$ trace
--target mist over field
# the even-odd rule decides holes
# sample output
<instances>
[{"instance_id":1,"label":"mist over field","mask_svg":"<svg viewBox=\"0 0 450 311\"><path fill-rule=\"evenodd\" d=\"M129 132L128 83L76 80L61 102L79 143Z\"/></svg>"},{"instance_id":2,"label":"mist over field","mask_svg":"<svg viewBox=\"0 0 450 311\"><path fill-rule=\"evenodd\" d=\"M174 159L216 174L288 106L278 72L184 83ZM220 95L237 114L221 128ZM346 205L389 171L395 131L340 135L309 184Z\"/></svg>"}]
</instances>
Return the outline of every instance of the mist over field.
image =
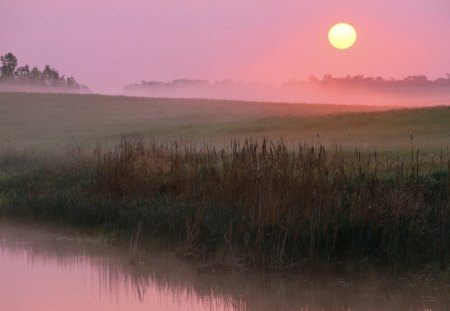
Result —
<instances>
[{"instance_id":1,"label":"mist over field","mask_svg":"<svg viewBox=\"0 0 450 311\"><path fill-rule=\"evenodd\" d=\"M162 98L184 98L270 102L326 104L407 107L448 105L450 101L450 73L443 77L429 80L426 75L410 75L402 79L364 76L360 75L337 77L327 73L321 79L311 75L308 80L299 80L293 79L280 85L274 85L269 83L233 81L229 79L211 82L207 80L193 79L176 79L169 82L153 81L145 81L127 85L123 89L101 93L109 95L125 95ZM61 73L53 67L47 64L42 69L19 62L17 57L13 53L9 52L0 56L1 63L0 72L0 92L51 93L70 93L87 94L92 92L89 87L79 83L74 77Z\"/></svg>"},{"instance_id":2,"label":"mist over field","mask_svg":"<svg viewBox=\"0 0 450 311\"><path fill-rule=\"evenodd\" d=\"M257 82L251 83L237 82L229 80L211 82L200 80L177 79L170 82L143 82L126 86L123 91L125 95L149 97L180 98L192 98L236 100L271 102L302 103L318 103L355 105L412 107L446 105L450 105L450 87L446 85L413 85L391 86L346 85L339 84L323 85L323 83L313 83L309 81L300 81L294 80L284 83L280 86Z\"/></svg>"},{"instance_id":3,"label":"mist over field","mask_svg":"<svg viewBox=\"0 0 450 311\"><path fill-rule=\"evenodd\" d=\"M69 89L62 87L57 87L51 88L39 86L27 85L0 85L0 92L3 93L33 93L66 94L91 94L92 92L88 88L82 89Z\"/></svg>"},{"instance_id":4,"label":"mist over field","mask_svg":"<svg viewBox=\"0 0 450 311\"><path fill-rule=\"evenodd\" d=\"M74 88L69 88L65 86L27 83L0 83L0 92L44 93L93 94L116 96L132 96L154 98L199 99L225 100L255 102L302 104L321 104L375 106L389 106L394 108L444 106L450 105L450 85L422 85L384 86L350 85L314 83L310 81L303 81L293 80L278 86L267 83L256 82L250 83L228 80L211 82L204 80L179 79L167 82L150 81L127 85L121 90L106 92L97 92L86 86L78 86Z\"/></svg>"}]
</instances>

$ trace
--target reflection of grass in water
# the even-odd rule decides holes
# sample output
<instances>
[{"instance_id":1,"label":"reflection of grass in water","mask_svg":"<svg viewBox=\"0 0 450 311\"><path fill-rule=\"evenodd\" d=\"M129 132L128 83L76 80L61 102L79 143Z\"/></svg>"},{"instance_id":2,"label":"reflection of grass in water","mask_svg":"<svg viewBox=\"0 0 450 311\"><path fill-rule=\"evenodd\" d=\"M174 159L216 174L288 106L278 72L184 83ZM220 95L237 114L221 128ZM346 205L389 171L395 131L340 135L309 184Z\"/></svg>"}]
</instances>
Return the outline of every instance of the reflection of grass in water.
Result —
<instances>
[{"instance_id":1,"label":"reflection of grass in water","mask_svg":"<svg viewBox=\"0 0 450 311\"><path fill-rule=\"evenodd\" d=\"M205 144L199 147L183 146L178 141L145 145L142 141L133 142L124 140L113 152L95 152L95 158L56 166L3 182L6 198L2 211L4 216L58 224L89 230L98 230L122 237L127 236L141 220L143 224L142 239L149 241L160 239L180 247L180 254L205 261L213 256L232 265L255 265L270 269L279 269L293 264L329 266L342 261L394 269L417 269L429 264L444 268L449 259L450 240L449 189L449 159L447 153L428 163L422 163L415 152L411 161L384 158L376 154L348 153L336 148L328 151L324 147L299 146L295 152L288 150L282 142L248 140L244 142L234 141L228 149L219 150Z\"/></svg>"},{"instance_id":2,"label":"reflection of grass in water","mask_svg":"<svg viewBox=\"0 0 450 311\"><path fill-rule=\"evenodd\" d=\"M266 275L249 273L208 276L197 274L193 268L180 262L171 255L157 254L145 254L142 259L145 263L135 266L127 265L127 249L107 247L100 239L86 239L42 231L22 229L2 223L0 233L0 247L3 253L17 258L25 256L30 263L44 262L48 265L55 265L60 268L74 271L78 269L95 271L92 276L95 281L99 281L99 291L117 297L125 294L135 295L136 299L145 300L146 293L155 288L163 295L180 303L200 301L204 304L218 307L217 301L229 307L225 310L300 310L334 310L339 309L359 310L364 309L369 305L374 309L420 309L445 307L450 299L448 289L436 284L431 284L424 280L405 280L385 279L378 275L363 278L346 276L342 278L319 274L309 275L300 274L293 277L286 274ZM437 297L437 302L424 301L421 296ZM414 282L415 286L406 286L410 282Z\"/></svg>"},{"instance_id":3,"label":"reflection of grass in water","mask_svg":"<svg viewBox=\"0 0 450 311\"><path fill-rule=\"evenodd\" d=\"M180 266L179 262L171 255L146 255L144 264L129 266L126 253L122 248L109 247L100 239L89 239L51 233L47 233L43 230L19 229L2 222L0 232L0 249L7 255L15 258L26 257L28 262L32 264L42 262L55 265L59 268L66 270L82 269L84 273L87 269L96 272L91 275L94 281L99 283L98 292L117 297L130 294L143 301L147 291L154 289L172 299L182 302L201 300L204 304L211 304L213 298L219 298L225 302L226 297L210 291L205 288L202 293L200 286L197 294L192 285L197 275L194 269Z\"/></svg>"}]
</instances>

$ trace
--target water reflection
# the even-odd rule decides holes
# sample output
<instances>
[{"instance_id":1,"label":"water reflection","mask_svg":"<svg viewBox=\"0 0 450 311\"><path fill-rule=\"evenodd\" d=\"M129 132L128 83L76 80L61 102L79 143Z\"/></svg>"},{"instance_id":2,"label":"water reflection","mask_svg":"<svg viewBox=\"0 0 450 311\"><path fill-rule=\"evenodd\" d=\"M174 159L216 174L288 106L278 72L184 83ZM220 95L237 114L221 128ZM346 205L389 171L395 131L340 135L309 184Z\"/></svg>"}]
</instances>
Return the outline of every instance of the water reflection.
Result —
<instances>
[{"instance_id":1,"label":"water reflection","mask_svg":"<svg viewBox=\"0 0 450 311\"><path fill-rule=\"evenodd\" d=\"M222 275L212 275L198 274L196 268L178 260L172 254L141 254L140 263L130 267L126 251L108 246L100 239L90 239L47 233L41 230L19 228L10 224L0 223L0 310L193 310L344 310L447 310L450 303L450 288L442 285L430 283L423 280L385 280L378 277L360 278L279 274L266 275L250 273L233 273Z\"/></svg>"}]
</instances>

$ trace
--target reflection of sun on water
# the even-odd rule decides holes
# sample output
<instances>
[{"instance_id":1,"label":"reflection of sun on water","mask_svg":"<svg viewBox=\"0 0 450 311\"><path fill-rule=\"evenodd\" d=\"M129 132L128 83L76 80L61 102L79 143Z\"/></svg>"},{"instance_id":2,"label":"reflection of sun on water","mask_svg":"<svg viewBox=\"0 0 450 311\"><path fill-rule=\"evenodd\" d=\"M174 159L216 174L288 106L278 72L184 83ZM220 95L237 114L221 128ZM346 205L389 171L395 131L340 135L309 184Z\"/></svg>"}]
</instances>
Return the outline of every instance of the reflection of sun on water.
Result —
<instances>
[{"instance_id":1,"label":"reflection of sun on water","mask_svg":"<svg viewBox=\"0 0 450 311\"><path fill-rule=\"evenodd\" d=\"M355 29L352 25L345 23L338 23L333 26L329 31L328 36L329 41L332 46L338 49L347 49L353 46L357 38L357 34Z\"/></svg>"}]
</instances>

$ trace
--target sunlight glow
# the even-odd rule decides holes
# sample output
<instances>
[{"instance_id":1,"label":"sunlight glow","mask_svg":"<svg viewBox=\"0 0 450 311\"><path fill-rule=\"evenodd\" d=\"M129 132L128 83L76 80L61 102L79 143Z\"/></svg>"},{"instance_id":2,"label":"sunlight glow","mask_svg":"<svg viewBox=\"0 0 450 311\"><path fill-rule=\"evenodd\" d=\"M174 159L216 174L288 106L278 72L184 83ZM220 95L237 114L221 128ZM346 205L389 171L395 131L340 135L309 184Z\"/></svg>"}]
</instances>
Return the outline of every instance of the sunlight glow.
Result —
<instances>
[{"instance_id":1,"label":"sunlight glow","mask_svg":"<svg viewBox=\"0 0 450 311\"><path fill-rule=\"evenodd\" d=\"M328 36L329 41L332 46L338 49L347 49L353 46L357 38L357 34L355 29L352 25L345 23L338 23L332 27L329 31Z\"/></svg>"}]
</instances>

